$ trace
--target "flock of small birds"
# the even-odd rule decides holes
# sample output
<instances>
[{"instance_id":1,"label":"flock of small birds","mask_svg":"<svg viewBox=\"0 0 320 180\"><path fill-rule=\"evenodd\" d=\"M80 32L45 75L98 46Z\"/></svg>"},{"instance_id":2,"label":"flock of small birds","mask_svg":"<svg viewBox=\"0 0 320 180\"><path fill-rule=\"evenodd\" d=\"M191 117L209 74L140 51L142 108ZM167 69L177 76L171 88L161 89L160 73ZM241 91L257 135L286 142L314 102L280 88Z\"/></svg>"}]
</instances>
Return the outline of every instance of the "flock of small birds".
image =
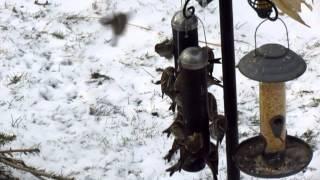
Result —
<instances>
[{"instance_id":1,"label":"flock of small birds","mask_svg":"<svg viewBox=\"0 0 320 180\"><path fill-rule=\"evenodd\" d=\"M175 113L175 117L171 125L162 132L168 136L172 135L175 137L171 148L164 157L165 161L171 162L173 155L179 151L180 157L177 163L166 170L168 172L172 175L176 172L181 170L184 165L190 163L188 160L192 159L193 155L198 154L202 150L204 143L204 139L201 133L194 132L193 134L189 135L186 134L186 126L183 118L181 97L179 94L179 74L175 72L175 68L170 66L164 69L161 69L162 72L161 79L155 83L161 85L162 97L165 95L169 97L172 102L169 109ZM223 115L218 114L216 97L212 94L208 92L208 107L209 127L210 137L217 140L216 144L210 142L209 152L205 160L206 164L208 165L212 172L214 179L217 180L218 168L218 146L220 145L225 133L226 125L226 121ZM207 83L208 87L212 85L222 86L220 81L212 76L213 68L213 63L221 63L219 59L215 59L211 48L205 46L203 49L208 54L207 79ZM162 57L169 59L173 57L173 41L167 39L162 42L155 45L155 51Z\"/></svg>"},{"instance_id":2,"label":"flock of small birds","mask_svg":"<svg viewBox=\"0 0 320 180\"><path fill-rule=\"evenodd\" d=\"M162 72L161 79L155 83L161 85L162 97L165 95L169 97L172 101L169 109L175 113L175 117L171 125L163 131L167 136L174 135L174 141L171 148L164 157L165 161L171 162L173 155L179 151L180 157L177 163L166 170L171 175L178 171L181 171L182 167L189 162L192 156L199 153L202 149L204 145L204 139L201 133L194 132L193 134L189 135L186 134L186 129L184 120L183 120L181 95L179 95L177 79L178 74L175 70L175 68L170 66L164 69L160 69ZM222 115L218 114L216 97L212 94L208 92L208 107L209 127L210 137L216 140L216 144L210 142L209 152L205 159L205 161L211 170L215 180L217 180L218 168L218 146L220 145L225 133L226 125L226 118ZM111 17L107 16L100 18L99 21L101 25L112 28L113 36L111 45L116 47L118 39L125 31L128 23L129 15L124 13L117 13ZM212 76L214 64L221 63L220 60L215 58L212 49L208 47L203 47L202 50L208 55L207 76L207 86L216 85L222 87L221 81ZM174 47L172 39L167 39L162 42L155 45L155 52L167 59L171 59L173 56ZM201 5L206 6L206 4L202 4ZM201 4L203 1L199 1Z\"/></svg>"}]
</instances>

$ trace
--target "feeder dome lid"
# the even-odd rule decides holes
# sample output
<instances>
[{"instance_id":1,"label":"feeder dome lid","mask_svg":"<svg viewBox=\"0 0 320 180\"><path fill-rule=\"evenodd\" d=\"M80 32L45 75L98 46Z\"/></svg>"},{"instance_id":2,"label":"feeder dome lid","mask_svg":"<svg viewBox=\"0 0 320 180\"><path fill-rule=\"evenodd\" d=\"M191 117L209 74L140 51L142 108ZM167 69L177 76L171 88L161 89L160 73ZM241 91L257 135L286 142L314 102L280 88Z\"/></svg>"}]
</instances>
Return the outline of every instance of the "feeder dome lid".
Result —
<instances>
[{"instance_id":1,"label":"feeder dome lid","mask_svg":"<svg viewBox=\"0 0 320 180\"><path fill-rule=\"evenodd\" d=\"M249 53L242 58L239 63L239 69L242 74L251 79L262 82L283 82L295 79L304 73L306 69L306 64L302 57L298 55L290 49L278 44L265 44Z\"/></svg>"},{"instance_id":2,"label":"feeder dome lid","mask_svg":"<svg viewBox=\"0 0 320 180\"><path fill-rule=\"evenodd\" d=\"M182 67L182 68L192 70L198 70L203 68L207 66L208 62L207 59L207 55L204 50L198 47L189 47L185 49L184 49L180 55L179 57L179 61Z\"/></svg>"},{"instance_id":3,"label":"feeder dome lid","mask_svg":"<svg viewBox=\"0 0 320 180\"><path fill-rule=\"evenodd\" d=\"M177 31L189 31L197 29L198 23L198 21L197 16L194 15L188 19L184 17L183 12L181 11L179 11L175 13L171 21L172 28Z\"/></svg>"}]
</instances>

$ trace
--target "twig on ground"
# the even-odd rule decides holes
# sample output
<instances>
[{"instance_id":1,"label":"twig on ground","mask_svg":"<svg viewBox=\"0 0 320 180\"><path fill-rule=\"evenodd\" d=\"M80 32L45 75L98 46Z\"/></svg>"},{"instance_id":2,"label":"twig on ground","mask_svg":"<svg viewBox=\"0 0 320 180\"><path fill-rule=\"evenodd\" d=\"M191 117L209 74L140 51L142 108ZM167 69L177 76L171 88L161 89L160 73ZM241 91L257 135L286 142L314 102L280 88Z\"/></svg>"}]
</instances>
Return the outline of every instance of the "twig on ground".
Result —
<instances>
[{"instance_id":1,"label":"twig on ground","mask_svg":"<svg viewBox=\"0 0 320 180\"><path fill-rule=\"evenodd\" d=\"M0 154L4 154L17 153L40 153L40 150L37 148L32 148L28 149L16 149L4 150L0 150Z\"/></svg>"},{"instance_id":2,"label":"twig on ground","mask_svg":"<svg viewBox=\"0 0 320 180\"><path fill-rule=\"evenodd\" d=\"M50 178L58 180L74 180L74 178L70 178L59 175L53 174L55 173L46 172L45 170L39 169L39 170L33 167L26 165L23 161L14 159L15 158L10 158L3 156L0 155L0 163L2 163L13 168L27 172L31 173L31 174L40 179L43 179L43 177Z\"/></svg>"}]
</instances>

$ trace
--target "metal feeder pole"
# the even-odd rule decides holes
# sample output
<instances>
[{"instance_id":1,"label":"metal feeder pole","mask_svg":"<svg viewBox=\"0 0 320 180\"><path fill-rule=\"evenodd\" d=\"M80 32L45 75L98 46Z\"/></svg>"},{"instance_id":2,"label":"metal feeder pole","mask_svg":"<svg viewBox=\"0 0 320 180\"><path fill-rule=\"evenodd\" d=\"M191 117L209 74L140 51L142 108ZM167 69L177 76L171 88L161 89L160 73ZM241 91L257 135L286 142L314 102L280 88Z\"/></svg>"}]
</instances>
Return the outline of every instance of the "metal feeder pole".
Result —
<instances>
[{"instance_id":1,"label":"metal feeder pole","mask_svg":"<svg viewBox=\"0 0 320 180\"><path fill-rule=\"evenodd\" d=\"M233 17L232 0L219 0L220 20L221 42L222 56L222 60L224 92L224 100L225 116L227 120L226 141L227 170L227 180L240 180L240 172L235 163L233 159L233 156L239 143L238 136L238 130L237 103L236 84L235 69L234 41L233 22Z\"/></svg>"}]
</instances>

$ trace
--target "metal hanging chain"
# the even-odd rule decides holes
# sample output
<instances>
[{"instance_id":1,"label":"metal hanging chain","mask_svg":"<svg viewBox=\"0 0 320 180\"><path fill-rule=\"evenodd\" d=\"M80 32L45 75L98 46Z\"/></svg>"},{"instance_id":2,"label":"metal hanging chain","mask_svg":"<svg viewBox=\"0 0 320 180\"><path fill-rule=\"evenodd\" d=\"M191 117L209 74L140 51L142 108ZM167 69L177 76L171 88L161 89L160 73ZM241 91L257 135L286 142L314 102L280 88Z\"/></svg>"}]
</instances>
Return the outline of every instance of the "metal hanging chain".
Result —
<instances>
[{"instance_id":1,"label":"metal hanging chain","mask_svg":"<svg viewBox=\"0 0 320 180\"><path fill-rule=\"evenodd\" d=\"M272 21L276 21L278 18L278 11L276 5L270 0L248 0L249 5L255 10L260 18L266 18ZM272 18L271 13L274 12L274 16Z\"/></svg>"},{"instance_id":2,"label":"metal hanging chain","mask_svg":"<svg viewBox=\"0 0 320 180\"><path fill-rule=\"evenodd\" d=\"M187 8L187 6L190 1L191 0L186 0L183 8L183 15L186 19L190 19L194 14L195 12L195 8L192 6Z\"/></svg>"},{"instance_id":3,"label":"metal hanging chain","mask_svg":"<svg viewBox=\"0 0 320 180\"><path fill-rule=\"evenodd\" d=\"M284 26L286 31L287 41L287 48L289 51L290 47L289 36L288 29L284 21L280 18L278 18L282 23ZM259 24L256 29L255 32L254 36L255 46L255 52L256 54L257 44L257 32L259 28L262 24L268 20L269 19L266 19L264 20L260 23Z\"/></svg>"}]
</instances>

